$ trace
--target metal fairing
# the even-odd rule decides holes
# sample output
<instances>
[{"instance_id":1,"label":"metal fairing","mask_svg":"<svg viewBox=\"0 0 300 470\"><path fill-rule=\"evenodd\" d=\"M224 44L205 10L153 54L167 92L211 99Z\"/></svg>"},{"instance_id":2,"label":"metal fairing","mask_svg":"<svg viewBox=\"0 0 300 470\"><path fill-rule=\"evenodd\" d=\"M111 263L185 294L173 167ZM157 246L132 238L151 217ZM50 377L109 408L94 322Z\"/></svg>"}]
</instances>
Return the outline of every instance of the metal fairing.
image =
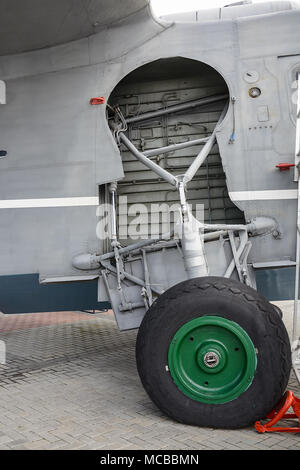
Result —
<instances>
[{"instance_id":1,"label":"metal fairing","mask_svg":"<svg viewBox=\"0 0 300 470\"><path fill-rule=\"evenodd\" d=\"M75 34L70 42L47 41L40 45L29 44L24 53L16 43L12 48L3 46L0 58L0 79L6 84L6 104L0 104L0 147L8 153L0 162L0 276L14 276L38 273L40 283L68 282L73 275L75 281L91 281L90 275L100 276L98 302L112 302L120 329L137 328L151 301L169 287L187 278L191 267L183 263L182 247L177 243L165 246L159 251L152 247L121 257L123 265L120 269L126 302L118 287L117 265L101 257L115 248L96 236L98 203L108 195L109 184L117 181L120 194L130 195L132 204L144 197L149 203L147 188L154 183L158 202L165 201L170 191L161 180L149 181L151 169L143 169L124 146L119 147L107 122L106 105L90 106L91 97L102 96L108 103L119 104L124 114L137 106L133 95L142 95L145 100L140 113L179 103L226 91L229 99L227 114L216 128L212 152L204 165L196 169L195 179L189 183L196 200L205 205L205 223L218 224L222 233L202 244L210 274L233 277L255 287L253 264L260 263L260 269L268 268L270 261L289 270L294 265L296 248L297 183L294 179L294 170L278 171L278 163L294 163L296 106L294 99L297 74L300 69L300 9L285 9L260 15L253 5L253 16L230 14L229 7L223 20L216 19L178 22L154 18L146 2L141 2L133 12L81 37ZM131 140L140 152L196 138L207 137L214 129L224 106L216 103L202 110L184 111L181 119L190 124L178 126L178 119L170 116L169 121L142 129L139 125L131 127ZM168 157L170 166L181 163L183 173L189 169L197 150L176 151ZM176 73L160 78L157 63L175 65ZM79 269L74 260L82 254L90 254L91 271L86 263ZM134 189L131 183L141 177L144 188L143 195ZM206 126L206 131L192 131L191 123ZM285 294L279 287L271 295L282 298ZM9 301L0 299L0 310L5 310ZM151 72L151 63L153 72L146 81L143 65ZM32 311L33 306L24 302L23 311ZM259 89L260 95L251 97L252 88ZM209 178L210 196L204 182ZM182 66L193 61L191 70ZM177 177L180 172L169 171Z\"/></svg>"}]
</instances>

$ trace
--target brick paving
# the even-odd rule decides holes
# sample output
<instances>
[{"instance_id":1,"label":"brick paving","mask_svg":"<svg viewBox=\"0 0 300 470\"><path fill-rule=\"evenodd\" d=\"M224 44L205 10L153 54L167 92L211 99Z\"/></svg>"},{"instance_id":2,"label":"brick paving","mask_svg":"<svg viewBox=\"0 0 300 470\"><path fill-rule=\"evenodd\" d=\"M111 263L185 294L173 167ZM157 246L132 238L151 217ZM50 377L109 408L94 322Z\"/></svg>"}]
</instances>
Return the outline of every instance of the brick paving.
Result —
<instances>
[{"instance_id":1,"label":"brick paving","mask_svg":"<svg viewBox=\"0 0 300 470\"><path fill-rule=\"evenodd\" d=\"M259 434L251 427L240 430L225 430L187 426L174 422L162 414L148 398L138 378L135 363L135 331L119 333L111 313L50 312L38 314L18 315L0 315L0 340L5 341L7 354L6 365L0 365L0 398L1 402L0 425L0 449L80 449L131 450L135 449L206 450L224 449L233 450L300 450L300 434L277 433L273 434ZM293 374L288 387L300 397L300 388Z\"/></svg>"}]
</instances>

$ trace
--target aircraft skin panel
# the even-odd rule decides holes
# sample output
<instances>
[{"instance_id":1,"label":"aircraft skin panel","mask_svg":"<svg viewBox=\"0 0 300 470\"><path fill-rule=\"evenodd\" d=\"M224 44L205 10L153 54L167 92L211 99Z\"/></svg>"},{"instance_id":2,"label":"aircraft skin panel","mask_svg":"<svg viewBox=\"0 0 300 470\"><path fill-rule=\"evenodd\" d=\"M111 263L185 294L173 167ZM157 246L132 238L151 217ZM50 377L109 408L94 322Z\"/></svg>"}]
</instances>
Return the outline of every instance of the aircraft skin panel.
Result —
<instances>
[{"instance_id":1,"label":"aircraft skin panel","mask_svg":"<svg viewBox=\"0 0 300 470\"><path fill-rule=\"evenodd\" d=\"M102 0L23 0L2 0L0 4L0 55L15 54L54 46L87 37L141 10L147 8L150 0L116 0L110 1Z\"/></svg>"},{"instance_id":2,"label":"aircraft skin panel","mask_svg":"<svg viewBox=\"0 0 300 470\"><path fill-rule=\"evenodd\" d=\"M27 313L61 311L96 310L108 309L110 306L108 302L98 302L97 293L97 279L83 282L70 282L47 285L43 285L39 283L39 276L36 272L31 274L16 275L0 276L0 287L1 311L6 314Z\"/></svg>"}]
</instances>

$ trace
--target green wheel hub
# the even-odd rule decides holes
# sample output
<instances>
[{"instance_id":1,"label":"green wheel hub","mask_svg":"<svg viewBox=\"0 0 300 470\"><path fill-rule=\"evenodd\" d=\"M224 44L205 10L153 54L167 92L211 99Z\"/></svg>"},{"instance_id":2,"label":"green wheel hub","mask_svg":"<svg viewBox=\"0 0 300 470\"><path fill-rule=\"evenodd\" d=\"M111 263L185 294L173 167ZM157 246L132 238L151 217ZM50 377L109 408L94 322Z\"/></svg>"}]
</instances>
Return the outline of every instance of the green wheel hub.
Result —
<instances>
[{"instance_id":1,"label":"green wheel hub","mask_svg":"<svg viewBox=\"0 0 300 470\"><path fill-rule=\"evenodd\" d=\"M168 355L168 364L170 373L178 388L187 396L197 401L213 404L225 403L233 400L246 391L253 381L257 363L255 347L245 330L236 323L225 318L217 316L203 316L190 321L185 324L177 331L170 344Z\"/></svg>"}]
</instances>

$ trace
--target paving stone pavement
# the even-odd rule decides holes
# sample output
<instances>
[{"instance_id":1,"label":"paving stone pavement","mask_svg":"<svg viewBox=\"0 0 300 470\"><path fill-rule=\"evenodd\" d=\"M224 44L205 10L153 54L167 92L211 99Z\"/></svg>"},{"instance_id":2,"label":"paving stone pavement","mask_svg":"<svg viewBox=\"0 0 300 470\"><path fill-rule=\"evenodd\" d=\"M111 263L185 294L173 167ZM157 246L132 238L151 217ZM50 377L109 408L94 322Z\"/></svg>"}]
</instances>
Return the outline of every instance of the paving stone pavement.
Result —
<instances>
[{"instance_id":1,"label":"paving stone pavement","mask_svg":"<svg viewBox=\"0 0 300 470\"><path fill-rule=\"evenodd\" d=\"M119 333L111 313L103 313L52 312L39 314L0 315L0 340L5 341L6 349L6 365L0 365L0 449L80 449L131 450L135 449L204 450L226 449L231 450L300 450L300 434L277 433L273 434L259 434L251 427L240 430L225 430L193 427L177 423L164 416L149 399L142 387L135 367L135 331ZM289 388L300 396L298 383L292 373Z\"/></svg>"}]
</instances>

